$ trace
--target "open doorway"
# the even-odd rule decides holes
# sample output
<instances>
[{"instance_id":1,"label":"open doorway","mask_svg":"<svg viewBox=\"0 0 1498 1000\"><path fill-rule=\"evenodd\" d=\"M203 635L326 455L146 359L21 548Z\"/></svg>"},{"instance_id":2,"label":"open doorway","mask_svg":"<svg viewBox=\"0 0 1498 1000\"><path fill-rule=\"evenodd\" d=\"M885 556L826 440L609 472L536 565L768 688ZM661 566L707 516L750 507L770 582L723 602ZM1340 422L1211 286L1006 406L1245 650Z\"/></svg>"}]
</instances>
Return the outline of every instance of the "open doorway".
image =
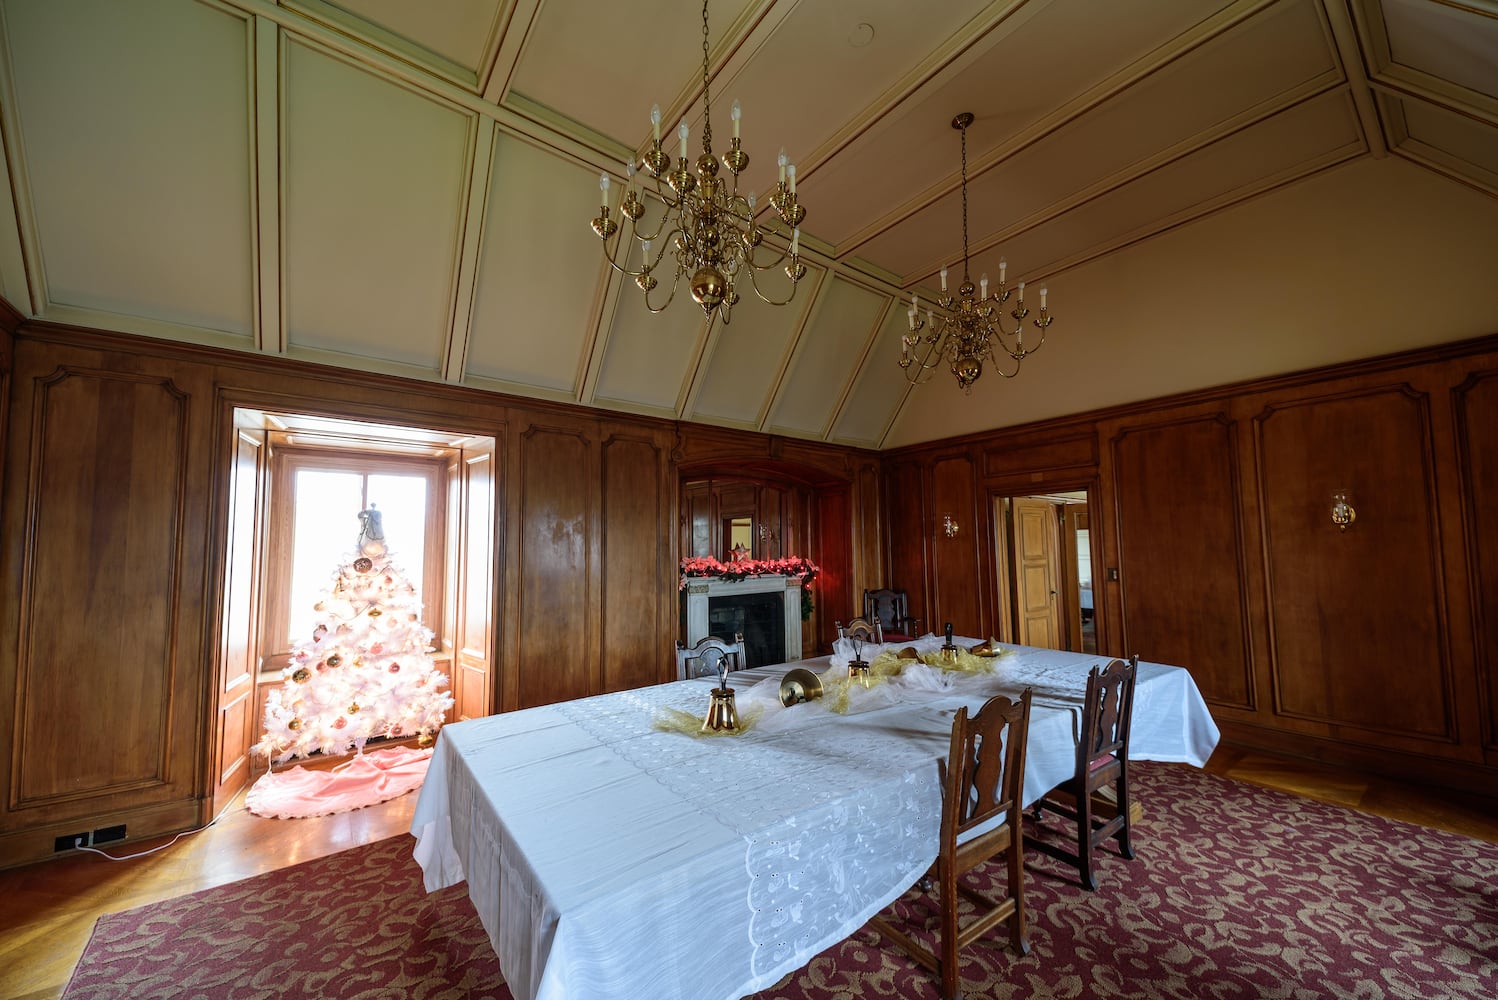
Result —
<instances>
[{"instance_id":1,"label":"open doorway","mask_svg":"<svg viewBox=\"0 0 1498 1000\"><path fill-rule=\"evenodd\" d=\"M235 435L227 495L227 532L215 715L215 802L226 801L267 764L248 753L263 731L262 715L267 695L281 686L292 651L313 627L314 612L339 565L360 539L360 510L379 509L391 555L420 598L422 624L433 632L429 655L448 683L456 703L447 721L488 714L494 701L495 511L495 439L436 430L238 407L233 413Z\"/></svg>"},{"instance_id":2,"label":"open doorway","mask_svg":"<svg viewBox=\"0 0 1498 1000\"><path fill-rule=\"evenodd\" d=\"M996 567L1002 577L997 592L1005 597L1002 613L1007 617L1013 641L1025 645L1095 654L1099 648L1096 606L1093 595L1093 547L1087 489L993 497L997 549Z\"/></svg>"}]
</instances>

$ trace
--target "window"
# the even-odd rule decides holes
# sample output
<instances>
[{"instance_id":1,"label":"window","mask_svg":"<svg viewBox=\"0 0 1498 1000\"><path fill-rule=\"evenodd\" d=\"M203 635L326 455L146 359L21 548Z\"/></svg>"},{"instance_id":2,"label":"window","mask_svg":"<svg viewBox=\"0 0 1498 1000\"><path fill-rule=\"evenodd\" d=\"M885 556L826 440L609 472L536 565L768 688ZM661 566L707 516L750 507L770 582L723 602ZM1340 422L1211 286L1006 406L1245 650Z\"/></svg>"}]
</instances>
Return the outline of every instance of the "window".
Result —
<instances>
[{"instance_id":1,"label":"window","mask_svg":"<svg viewBox=\"0 0 1498 1000\"><path fill-rule=\"evenodd\" d=\"M420 457L287 447L275 451L272 462L270 565L264 650L268 655L262 669L280 668L293 646L309 637L316 620L315 605L343 563L352 557L360 534L359 512L372 506L381 512L386 545L395 562L411 581L423 601L423 623L439 637L442 633L442 572L445 505L442 501L445 473L442 461Z\"/></svg>"}]
</instances>

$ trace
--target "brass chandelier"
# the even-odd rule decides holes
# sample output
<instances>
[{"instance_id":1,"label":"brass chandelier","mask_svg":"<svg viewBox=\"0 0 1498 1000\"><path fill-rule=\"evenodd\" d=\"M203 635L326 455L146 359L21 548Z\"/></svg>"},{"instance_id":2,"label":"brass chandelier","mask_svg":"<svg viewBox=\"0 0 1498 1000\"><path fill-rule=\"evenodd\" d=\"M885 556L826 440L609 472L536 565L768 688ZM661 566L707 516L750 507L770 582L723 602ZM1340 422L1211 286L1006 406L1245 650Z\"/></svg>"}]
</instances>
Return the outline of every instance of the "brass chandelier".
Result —
<instances>
[{"instance_id":1,"label":"brass chandelier","mask_svg":"<svg viewBox=\"0 0 1498 1000\"><path fill-rule=\"evenodd\" d=\"M770 201L783 231L772 218L768 226L756 222L756 195L739 196L738 177L750 161L739 140L741 110L737 100L732 106L733 138L721 161L732 177L732 187L718 177L719 164L712 151L709 57L708 3L704 0L702 22L704 123L701 154L695 162L695 174L687 166L689 127L684 120L679 126L680 154L675 170L661 146L659 105L652 108L653 142L639 164L654 181L654 189L665 210L658 226L648 233L638 225L646 207L635 189L635 164L627 163L625 191L618 206L619 222L610 217L608 173L600 176L601 211L590 225L603 242L606 260L616 272L635 279L650 313L660 313L669 306L684 275L692 296L710 320L717 314L725 325L730 322L732 308L741 298L735 284L746 275L756 296L773 306L789 303L807 269L799 257L800 224L807 214L796 198L795 167L782 151L779 158L779 180ZM781 267L791 286L783 299L773 298L760 291L757 275ZM663 263L672 284L666 301L656 306L650 301ZM641 252L639 269L630 270L630 254L637 243ZM766 243L767 234L789 245L782 251Z\"/></svg>"},{"instance_id":2,"label":"brass chandelier","mask_svg":"<svg viewBox=\"0 0 1498 1000\"><path fill-rule=\"evenodd\" d=\"M991 296L987 274L982 274L976 296L969 272L966 142L966 130L975 117L967 111L954 116L952 127L961 131L961 163L963 234L963 276L955 297L947 293L947 266L940 269L942 295L937 299L940 314L928 308L923 320L918 293L913 293L908 315L910 332L902 336L902 352L899 363L911 384L928 382L934 369L945 363L966 393L983 373L985 360L1003 378L1015 377L1024 358L1040 349L1052 320L1046 307L1047 288L1041 287L1039 317L1031 322L1039 331L1039 338L1027 346L1023 338L1029 310L1024 303L1025 282L1018 283L1015 307L1007 315L1014 320L1014 327L1007 327L1003 307L1012 294L1005 281L1007 262L1001 258L998 285Z\"/></svg>"}]
</instances>

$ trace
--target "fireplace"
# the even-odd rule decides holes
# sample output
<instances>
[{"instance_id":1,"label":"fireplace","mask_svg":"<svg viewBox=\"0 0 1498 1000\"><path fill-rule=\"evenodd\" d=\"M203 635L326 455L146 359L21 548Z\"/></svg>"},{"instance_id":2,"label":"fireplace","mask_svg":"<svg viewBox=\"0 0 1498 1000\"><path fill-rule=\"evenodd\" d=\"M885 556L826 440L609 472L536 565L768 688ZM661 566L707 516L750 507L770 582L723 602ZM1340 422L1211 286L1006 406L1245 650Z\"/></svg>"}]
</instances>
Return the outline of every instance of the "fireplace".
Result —
<instances>
[{"instance_id":1,"label":"fireplace","mask_svg":"<svg viewBox=\"0 0 1498 1000\"><path fill-rule=\"evenodd\" d=\"M708 634L731 640L737 632L745 636L745 666L758 666L798 660L802 658L801 597L799 577L763 576L732 582L714 578L689 579L683 593L686 621L686 642L690 647Z\"/></svg>"}]
</instances>

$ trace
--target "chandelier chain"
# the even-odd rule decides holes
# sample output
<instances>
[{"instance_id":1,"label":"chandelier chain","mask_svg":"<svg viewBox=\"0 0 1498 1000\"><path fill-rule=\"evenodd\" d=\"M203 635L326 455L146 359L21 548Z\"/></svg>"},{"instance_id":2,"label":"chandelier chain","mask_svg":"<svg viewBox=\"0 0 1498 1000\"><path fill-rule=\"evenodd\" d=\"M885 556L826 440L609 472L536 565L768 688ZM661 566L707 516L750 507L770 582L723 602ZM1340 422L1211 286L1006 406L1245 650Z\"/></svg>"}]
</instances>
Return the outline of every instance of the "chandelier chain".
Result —
<instances>
[{"instance_id":1,"label":"chandelier chain","mask_svg":"<svg viewBox=\"0 0 1498 1000\"><path fill-rule=\"evenodd\" d=\"M961 178L963 234L964 270L963 279L965 283L970 283L969 266L968 198L967 194L966 157L966 125L960 129L961 139Z\"/></svg>"},{"instance_id":2,"label":"chandelier chain","mask_svg":"<svg viewBox=\"0 0 1498 1000\"><path fill-rule=\"evenodd\" d=\"M708 12L708 0L704 0L703 7L702 25L703 43L703 82L704 116L703 147L705 153L711 155L712 132L710 108L710 75L709 70L710 58Z\"/></svg>"}]
</instances>

